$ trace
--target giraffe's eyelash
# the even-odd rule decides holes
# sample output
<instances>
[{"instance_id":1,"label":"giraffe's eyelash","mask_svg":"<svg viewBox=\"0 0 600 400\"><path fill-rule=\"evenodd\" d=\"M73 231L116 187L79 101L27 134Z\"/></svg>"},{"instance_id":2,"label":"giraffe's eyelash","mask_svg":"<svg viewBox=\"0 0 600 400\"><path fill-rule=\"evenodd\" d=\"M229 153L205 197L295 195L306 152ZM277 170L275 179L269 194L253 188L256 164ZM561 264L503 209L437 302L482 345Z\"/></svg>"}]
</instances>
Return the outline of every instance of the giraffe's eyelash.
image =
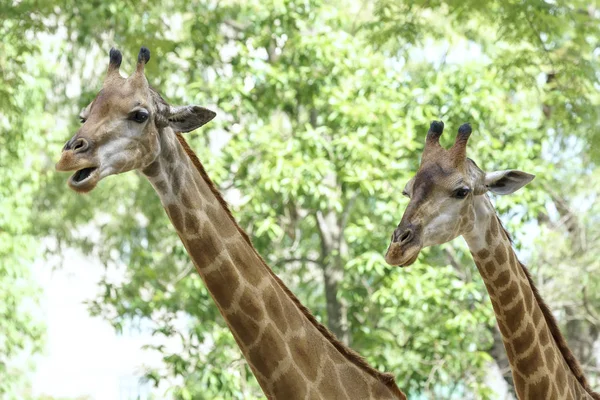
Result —
<instances>
[{"instance_id":1,"label":"giraffe's eyelash","mask_svg":"<svg viewBox=\"0 0 600 400\"><path fill-rule=\"evenodd\" d=\"M471 189L470 188L465 186L457 189L453 192L453 197L459 199L464 199L471 191Z\"/></svg>"},{"instance_id":2,"label":"giraffe's eyelash","mask_svg":"<svg viewBox=\"0 0 600 400\"><path fill-rule=\"evenodd\" d=\"M134 121L138 123L142 123L146 121L149 117L149 112L145 109L141 108L131 112L128 117L128 119Z\"/></svg>"}]
</instances>

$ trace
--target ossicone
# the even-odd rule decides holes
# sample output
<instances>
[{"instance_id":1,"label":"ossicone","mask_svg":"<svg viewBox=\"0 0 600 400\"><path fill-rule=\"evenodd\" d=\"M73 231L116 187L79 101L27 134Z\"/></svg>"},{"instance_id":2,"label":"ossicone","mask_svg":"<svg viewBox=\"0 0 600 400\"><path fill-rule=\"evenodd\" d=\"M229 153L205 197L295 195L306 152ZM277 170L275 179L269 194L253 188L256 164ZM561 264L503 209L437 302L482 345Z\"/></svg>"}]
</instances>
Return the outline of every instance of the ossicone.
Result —
<instances>
[{"instance_id":1,"label":"ossicone","mask_svg":"<svg viewBox=\"0 0 600 400\"><path fill-rule=\"evenodd\" d=\"M142 46L138 55L138 64L144 63L142 64L147 64L150 59L150 52L148 48L143 46Z\"/></svg>"},{"instance_id":2,"label":"ossicone","mask_svg":"<svg viewBox=\"0 0 600 400\"><path fill-rule=\"evenodd\" d=\"M472 128L469 123L465 123L459 127L455 142L450 151L452 153L454 160L454 164L457 166L464 165L466 158L466 148L468 140L472 132Z\"/></svg>"},{"instance_id":3,"label":"ossicone","mask_svg":"<svg viewBox=\"0 0 600 400\"><path fill-rule=\"evenodd\" d=\"M472 132L472 128L470 124L469 123L465 123L459 127L457 136L456 141L467 141Z\"/></svg>"},{"instance_id":4,"label":"ossicone","mask_svg":"<svg viewBox=\"0 0 600 400\"><path fill-rule=\"evenodd\" d=\"M140 49L137 60L137 66L134 75L139 77L144 75L144 68L146 64L150 59L150 53L149 49L143 46Z\"/></svg>"},{"instance_id":5,"label":"ossicone","mask_svg":"<svg viewBox=\"0 0 600 400\"><path fill-rule=\"evenodd\" d=\"M432 121L426 138L426 143L431 144L438 144L439 146L439 139L443 132L444 128L444 123L441 121Z\"/></svg>"},{"instance_id":6,"label":"ossicone","mask_svg":"<svg viewBox=\"0 0 600 400\"><path fill-rule=\"evenodd\" d=\"M113 47L109 52L110 64L118 68L121 64L122 60L122 56L121 52L117 49Z\"/></svg>"},{"instance_id":7,"label":"ossicone","mask_svg":"<svg viewBox=\"0 0 600 400\"><path fill-rule=\"evenodd\" d=\"M114 73L119 70L120 66L122 62L122 56L121 52L117 49L113 47L110 51L109 54L109 65L107 73L109 75Z\"/></svg>"}]
</instances>

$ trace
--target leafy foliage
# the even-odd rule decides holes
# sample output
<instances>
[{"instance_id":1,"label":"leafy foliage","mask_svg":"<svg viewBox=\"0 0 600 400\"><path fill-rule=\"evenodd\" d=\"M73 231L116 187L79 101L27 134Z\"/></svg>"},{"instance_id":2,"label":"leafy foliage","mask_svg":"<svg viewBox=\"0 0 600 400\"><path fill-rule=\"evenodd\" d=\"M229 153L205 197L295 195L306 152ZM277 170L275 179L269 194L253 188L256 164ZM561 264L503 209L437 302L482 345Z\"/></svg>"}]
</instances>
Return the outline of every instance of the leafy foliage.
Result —
<instances>
[{"instance_id":1,"label":"leafy foliage","mask_svg":"<svg viewBox=\"0 0 600 400\"><path fill-rule=\"evenodd\" d=\"M89 196L77 196L65 189L64 178L51 170L63 142L77 129L75 115L96 94L106 67L108 49L115 44L125 54L122 70L132 69L137 49L143 44L151 48L153 57L146 70L151 83L173 104L194 103L218 109L219 117L200 131L189 134L190 142L211 175L233 202L234 214L250 235L259 252L315 315L378 368L395 373L400 387L413 398L457 399L493 397L485 382L495 328L492 310L464 245L457 243L426 251L410 270L386 267L382 255L406 203L400 192L416 167L429 121L443 118L448 130L441 140L449 146L456 128L467 120L475 127L468 154L485 170L518 168L538 175L533 185L516 196L497 199L497 207L519 245L533 229L543 240L528 257L542 264L537 275L541 281L559 282L566 268L554 267L556 260L569 260L570 271L588 264L586 276L593 277L594 241L584 247L587 253L573 252L569 231L561 246L550 246L565 235L550 213L559 203L594 204L599 188L581 183L599 176L591 163L598 160L598 11L579 0L552 2L435 2L283 0L213 1L188 2L176 0L142 4L126 0L81 3L70 0L47 2L37 13L27 0L6 10L1 46L10 61L0 60L3 81L0 87L0 164L0 268L11 268L0 280L0 295L17 301L6 319L12 328L30 331L36 344L41 331L15 308L28 293L12 282L24 275L35 253L35 237L53 237L57 245L47 250L58 253L67 245L97 256L108 268L102 295L90 302L90 311L107 319L116 328L151 321L154 335L179 341L180 347L150 346L163 355L164 368L147 371L148 380L171 382L171 395L180 399L261 398L261 392L166 217L150 185L134 174L108 178ZM552 303L564 322L569 337L578 340L597 324L589 315L599 315L598 281L573 273L564 290L553 290ZM597 212L591 205L582 218L587 233L594 230ZM108 270L126 269L124 282L110 281ZM593 355L583 359L593 377L598 375ZM587 296L570 289L586 279ZM548 191L559 184L571 189L568 194ZM578 355L588 352L594 342L582 344Z\"/></svg>"},{"instance_id":2,"label":"leafy foliage","mask_svg":"<svg viewBox=\"0 0 600 400\"><path fill-rule=\"evenodd\" d=\"M52 119L44 110L44 92L48 89L49 81L41 71L44 67L36 60L37 50L36 44L21 40L27 32L39 26L39 14L34 12L24 16L20 11L30 5L26 3L19 7L6 9L5 5L0 5L0 13L3 17L0 23L0 52L4 55L0 61L0 168L0 396L4 399L19 399L28 387L26 372L32 366L21 361L31 354L42 350L44 331L42 324L36 318L38 289L30 274L29 267L38 254L37 240L33 234L34 223L31 217L31 209L39 188L39 169L43 163L38 150L43 147L38 134L51 126ZM23 66L27 64L41 69L24 70ZM29 85L34 80L37 85Z\"/></svg>"}]
</instances>

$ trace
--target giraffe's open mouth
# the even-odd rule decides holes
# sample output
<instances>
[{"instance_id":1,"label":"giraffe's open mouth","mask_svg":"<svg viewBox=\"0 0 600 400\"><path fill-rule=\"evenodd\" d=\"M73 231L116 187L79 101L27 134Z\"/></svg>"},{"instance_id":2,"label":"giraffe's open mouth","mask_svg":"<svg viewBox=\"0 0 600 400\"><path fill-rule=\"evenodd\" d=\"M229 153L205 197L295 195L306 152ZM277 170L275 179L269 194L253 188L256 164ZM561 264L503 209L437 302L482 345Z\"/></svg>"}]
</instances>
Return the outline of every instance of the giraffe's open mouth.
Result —
<instances>
[{"instance_id":1,"label":"giraffe's open mouth","mask_svg":"<svg viewBox=\"0 0 600 400\"><path fill-rule=\"evenodd\" d=\"M86 168L76 171L72 178L75 183L80 183L84 181L85 179L89 178L93 171L97 169L96 167L91 167L93 168Z\"/></svg>"},{"instance_id":2,"label":"giraffe's open mouth","mask_svg":"<svg viewBox=\"0 0 600 400\"><path fill-rule=\"evenodd\" d=\"M88 167L76 171L72 176L69 181L69 186L73 189L80 192L85 192L89 191L95 187L98 180L98 167Z\"/></svg>"}]
</instances>

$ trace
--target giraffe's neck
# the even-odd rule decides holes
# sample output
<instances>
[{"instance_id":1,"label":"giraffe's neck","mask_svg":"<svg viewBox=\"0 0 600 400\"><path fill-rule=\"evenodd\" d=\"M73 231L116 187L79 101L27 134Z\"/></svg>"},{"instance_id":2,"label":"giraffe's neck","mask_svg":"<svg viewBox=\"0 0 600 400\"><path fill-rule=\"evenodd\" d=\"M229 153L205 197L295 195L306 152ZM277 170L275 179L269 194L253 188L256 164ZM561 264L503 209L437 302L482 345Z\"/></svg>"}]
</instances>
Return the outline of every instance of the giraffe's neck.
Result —
<instances>
[{"instance_id":1,"label":"giraffe's neck","mask_svg":"<svg viewBox=\"0 0 600 400\"><path fill-rule=\"evenodd\" d=\"M474 230L465 237L478 269L484 281L490 297L511 367L516 391L520 399L593 399L586 389L587 384L579 366L566 344L551 313L539 295L525 268L519 261L512 247L511 241L501 224L489 199L481 195L476 204Z\"/></svg>"},{"instance_id":2,"label":"giraffe's neck","mask_svg":"<svg viewBox=\"0 0 600 400\"><path fill-rule=\"evenodd\" d=\"M265 394L272 399L318 399L347 398L384 399L405 398L389 375L380 373L370 367L357 355L337 342L325 328L318 323L265 264L232 218L209 179L186 152L187 144L167 128L161 134L161 153L157 160L143 171L158 193L165 209L175 228Z\"/></svg>"}]
</instances>

